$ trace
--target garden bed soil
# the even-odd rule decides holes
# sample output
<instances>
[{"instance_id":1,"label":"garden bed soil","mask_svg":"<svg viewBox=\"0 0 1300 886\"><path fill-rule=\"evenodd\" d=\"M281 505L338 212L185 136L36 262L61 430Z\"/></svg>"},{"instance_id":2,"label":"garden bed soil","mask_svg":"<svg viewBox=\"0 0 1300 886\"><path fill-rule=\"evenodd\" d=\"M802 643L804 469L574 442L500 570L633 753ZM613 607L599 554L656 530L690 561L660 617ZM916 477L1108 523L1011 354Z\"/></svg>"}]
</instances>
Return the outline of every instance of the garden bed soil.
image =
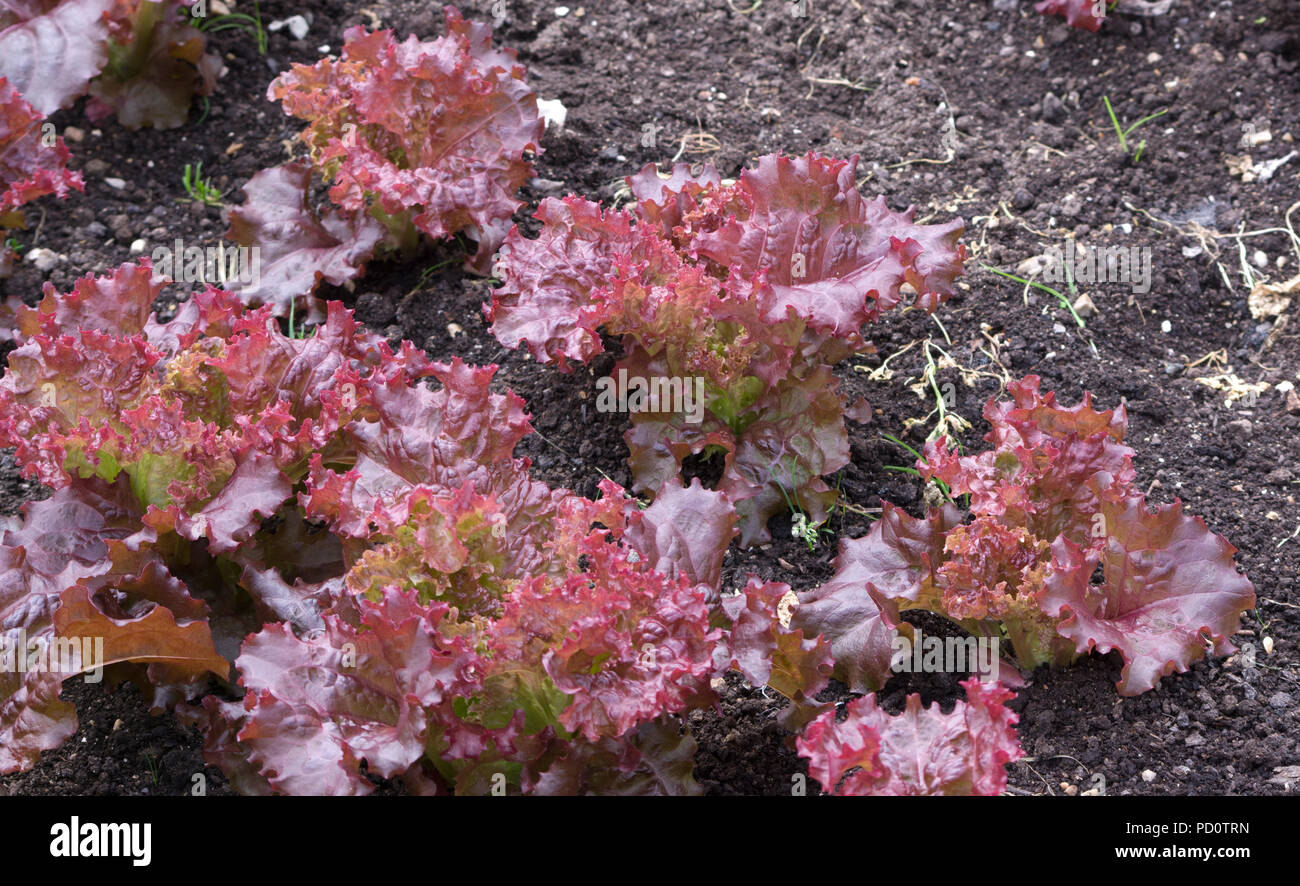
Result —
<instances>
[{"instance_id":1,"label":"garden bed soil","mask_svg":"<svg viewBox=\"0 0 1300 886\"><path fill-rule=\"evenodd\" d=\"M883 499L920 513L922 488L917 478L885 469L911 461L885 434L919 445L932 425L905 426L934 406L911 389L924 366L921 343L889 361L892 379L869 374L886 358L927 337L975 375L944 367L958 413L974 423L962 442L978 449L987 427L978 416L1002 377L1035 373L1068 404L1090 389L1102 409L1126 403L1139 483L1154 502L1181 501L1240 549L1239 565L1254 582L1260 603L1234 641L1255 653L1199 664L1136 699L1117 695L1118 655L1094 656L1065 671L1038 671L1014 702L1026 759L1008 767L1011 793L1067 795L1103 785L1109 794L1269 794L1291 790L1277 768L1300 764L1300 600L1295 583L1300 564L1300 401L1277 385L1300 380L1300 327L1250 315L1240 264L1261 250L1274 283L1300 274L1290 237L1276 231L1300 195L1300 160L1283 165L1266 181L1231 174L1227 156L1249 153L1256 162L1285 157L1300 134L1300 9L1284 0L1180 1L1162 18L1113 17L1096 36L1034 13L1029 1L813 0L803 19L783 0L574 1L562 17L558 4L514 1L497 33L499 42L518 49L539 94L568 107L567 126L547 134L521 223L543 197L571 192L611 202L623 177L652 162L708 160L727 177L766 152L859 154L863 193L933 221L964 216L971 259L957 295L931 319L917 312L888 316L873 332L878 351L836 367L851 400L865 395L876 411L870 424L849 424L853 460L837 482L850 509L836 511L830 536L813 550L790 536L788 517L774 518L772 544L726 555L724 587L740 587L747 572L807 589L830 577L838 538L859 537ZM86 134L68 145L87 182L85 195L39 203L43 218L19 239L61 256L47 275L24 263L0 290L34 303L45 280L66 291L77 277L126 262L131 242L213 244L224 230L221 210L181 202L183 166L199 161L232 203L251 174L295 155L298 125L263 97L274 72L338 49L345 26L378 24L430 38L441 31L441 14L429 3L263 2L264 18L310 15L306 40L273 32L266 57L238 30L214 35L228 68L204 118L170 133L89 126L76 107L53 118ZM520 444L542 479L592 496L602 475L629 486L622 418L589 407L608 357L566 376L503 348L487 332L480 309L488 283L461 274L455 247L436 246L415 262L372 265L353 290L328 290L392 340L409 339L437 358L499 364L498 384L524 396L538 432ZM229 792L221 773L202 763L199 737L170 716L150 717L137 691L68 682L82 722L76 736L27 772L0 779L0 794L180 794L204 771L208 794ZM786 794L805 767L774 720L783 702L732 674L718 709L691 714L699 780L709 793ZM1080 331L1056 299L981 270L983 264L1010 271L1071 231L1082 244L1151 248L1150 292L1124 284L1079 284L1097 308ZM903 676L880 693L886 709L899 710L908 691L947 707L960 696L959 675ZM1106 96L1127 123L1164 109L1131 137L1146 142L1138 163L1121 152L1102 100ZM8 454L0 465L0 515L45 492L19 478ZM1197 380L1227 373L1269 386L1250 407ZM1240 143L1247 124L1272 140L1248 149ZM493 3L462 6L466 17L490 19ZM158 305L165 313L185 291L177 286Z\"/></svg>"}]
</instances>

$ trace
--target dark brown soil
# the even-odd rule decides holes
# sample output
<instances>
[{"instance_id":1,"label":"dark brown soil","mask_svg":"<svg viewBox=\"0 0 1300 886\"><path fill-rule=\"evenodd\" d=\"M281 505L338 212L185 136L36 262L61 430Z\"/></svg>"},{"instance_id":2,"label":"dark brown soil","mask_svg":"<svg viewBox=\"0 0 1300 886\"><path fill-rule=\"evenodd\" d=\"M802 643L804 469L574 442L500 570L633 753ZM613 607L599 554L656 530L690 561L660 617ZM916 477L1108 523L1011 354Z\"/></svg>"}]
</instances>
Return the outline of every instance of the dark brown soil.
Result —
<instances>
[{"instance_id":1,"label":"dark brown soil","mask_svg":"<svg viewBox=\"0 0 1300 886\"><path fill-rule=\"evenodd\" d=\"M1013 794L1066 794L1103 784L1110 794L1265 794L1285 791L1274 769L1300 763L1300 598L1297 594L1300 516L1300 404L1275 389L1300 371L1300 335L1249 314L1238 249L1267 254L1266 278L1279 283L1300 273L1290 239L1276 231L1300 196L1300 160L1281 166L1269 181L1244 182L1228 170L1247 123L1273 140L1249 150L1256 163L1286 156L1300 127L1300 11L1284 0L1176 4L1162 18L1113 17L1098 35L1072 30L1014 0L813 0L809 18L794 18L786 1L712 0L574 2L563 17L556 2L513 2L498 39L519 50L540 95L568 106L568 127L547 136L523 217L546 195L570 192L610 201L621 177L714 138L718 149L682 157L712 162L728 177L754 156L775 150L862 155L863 192L937 220L963 215L972 259L960 294L932 320L915 314L889 317L876 332L879 354L838 367L851 398L864 394L877 411L870 425L850 425L853 459L838 481L848 503L870 512L884 498L919 513L921 488L914 478L884 469L911 461L884 433L920 443L929 427L903 428L932 407L907 388L924 366L919 345L891 361L893 379L871 380L862 371L927 336L968 368L1013 375L1036 373L1068 403L1090 389L1104 408L1127 402L1140 482L1156 503L1178 498L1236 545L1261 602L1236 640L1256 649L1253 668L1244 657L1201 663L1137 699L1117 696L1118 658L1093 658L1065 671L1039 671L1015 701L1027 759L1009 768ZM55 120L89 132L72 150L88 191L64 202L43 201L44 223L21 239L65 256L47 278L63 290L78 276L125 262L132 240L212 242L224 229L219 213L179 202L184 163L201 161L232 202L252 172L283 160L296 125L262 97L273 70L338 47L345 26L375 23L432 37L442 21L433 5L379 0L359 14L354 3L312 0L297 4L263 3L268 18L310 11L315 19L305 42L273 33L266 58L236 31L215 37L229 67L205 119L174 132L91 131L75 108ZM374 265L353 292L334 291L372 326L419 344L436 357L502 364L499 380L526 398L538 432L520 446L546 480L592 495L602 474L629 484L621 418L581 408L612 359L566 376L499 347L481 320L486 283L447 268L420 275L455 253L442 246L410 265ZM135 691L70 688L83 718L79 734L27 773L0 779L0 793L183 793L202 766L197 738L168 717L150 718ZM802 766L774 719L782 703L732 676L721 709L693 715L700 782L714 793L788 793ZM980 270L981 263L1009 271L1068 232L1098 246L1148 246L1153 251L1151 292L1134 295L1127 284L1083 285L1099 311L1080 334L1056 300ZM735 588L749 572L807 589L830 576L834 538L809 551L777 517L771 546L728 553L724 582ZM957 412L975 423L963 442L979 446L982 406L999 384L946 368L939 378L954 385ZM947 706L960 695L957 675L896 678L881 695L896 710L909 690ZM1249 409L1195 380L1228 370L1270 386ZM1132 137L1147 142L1138 163L1120 152L1102 98L1128 123L1167 108ZM9 458L3 462L0 513L11 513L36 491L18 480ZM44 277L25 264L0 290L35 300ZM869 516L841 510L831 522L837 538L862 535ZM955 157L946 163L943 132L951 116L957 132ZM464 5L466 16L490 19L490 2ZM655 147L641 145L645 124L661 124ZM220 773L208 768L208 793L225 791ZM127 180L121 192L104 184L105 175Z\"/></svg>"}]
</instances>

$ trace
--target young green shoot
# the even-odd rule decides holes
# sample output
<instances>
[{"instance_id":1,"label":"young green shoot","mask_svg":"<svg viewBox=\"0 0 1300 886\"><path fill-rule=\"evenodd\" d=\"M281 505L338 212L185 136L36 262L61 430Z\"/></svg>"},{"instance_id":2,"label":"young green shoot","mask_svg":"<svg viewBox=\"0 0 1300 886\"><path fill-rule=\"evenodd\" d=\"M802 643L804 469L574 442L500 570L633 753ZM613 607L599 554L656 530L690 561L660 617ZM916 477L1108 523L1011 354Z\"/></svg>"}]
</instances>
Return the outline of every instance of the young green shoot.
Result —
<instances>
[{"instance_id":1,"label":"young green shoot","mask_svg":"<svg viewBox=\"0 0 1300 886\"><path fill-rule=\"evenodd\" d=\"M1070 315L1080 330L1086 329L1086 323L1074 307L1069 297L1060 291L1040 282L1026 279L982 263L981 268L1002 277L1024 285L1026 290L1030 287L1043 291L1055 297L1059 303ZM1067 262L1065 267L1068 284L1072 294L1076 291L1071 270ZM1089 346L1095 357L1100 357L1095 344L1089 339Z\"/></svg>"},{"instance_id":2,"label":"young green shoot","mask_svg":"<svg viewBox=\"0 0 1300 886\"><path fill-rule=\"evenodd\" d=\"M1167 108L1142 118L1125 129L1121 125L1108 98L1103 95L1103 100L1118 139L1121 151L1125 154L1129 154L1129 145L1128 138L1133 132L1146 123L1168 112ZM1138 163L1147 143L1144 138L1138 145L1133 157L1134 164Z\"/></svg>"},{"instance_id":3,"label":"young green shoot","mask_svg":"<svg viewBox=\"0 0 1300 886\"><path fill-rule=\"evenodd\" d=\"M223 192L212 185L211 180L202 178L202 161L195 164L186 164L183 171L182 183L191 200L209 206L219 206L223 196Z\"/></svg>"},{"instance_id":4,"label":"young green shoot","mask_svg":"<svg viewBox=\"0 0 1300 886\"><path fill-rule=\"evenodd\" d=\"M305 323L300 327L295 328L295 319L296 299L290 302L289 314L287 320L287 334L290 339L304 340L311 337L315 330L313 329L309 332Z\"/></svg>"},{"instance_id":5,"label":"young green shoot","mask_svg":"<svg viewBox=\"0 0 1300 886\"><path fill-rule=\"evenodd\" d=\"M243 30L253 35L259 54L266 55L268 47L268 38L262 23L259 0L254 0L254 15L239 13L229 13L210 18L196 17L192 19L192 24L200 31L211 33L234 29Z\"/></svg>"},{"instance_id":6,"label":"young green shoot","mask_svg":"<svg viewBox=\"0 0 1300 886\"><path fill-rule=\"evenodd\" d=\"M888 434L881 434L882 438L900 447L909 453L918 461L923 460L921 453L898 437ZM915 467L892 465L883 465L883 470L901 473L921 478L921 474ZM950 503L955 503L949 485L936 477L933 481L945 500ZM960 443L958 447L960 452Z\"/></svg>"},{"instance_id":7,"label":"young green shoot","mask_svg":"<svg viewBox=\"0 0 1300 886\"><path fill-rule=\"evenodd\" d=\"M143 752L151 777L152 782L154 786L158 786L160 779L160 768L155 758L158 749L151 747L144 750Z\"/></svg>"}]
</instances>

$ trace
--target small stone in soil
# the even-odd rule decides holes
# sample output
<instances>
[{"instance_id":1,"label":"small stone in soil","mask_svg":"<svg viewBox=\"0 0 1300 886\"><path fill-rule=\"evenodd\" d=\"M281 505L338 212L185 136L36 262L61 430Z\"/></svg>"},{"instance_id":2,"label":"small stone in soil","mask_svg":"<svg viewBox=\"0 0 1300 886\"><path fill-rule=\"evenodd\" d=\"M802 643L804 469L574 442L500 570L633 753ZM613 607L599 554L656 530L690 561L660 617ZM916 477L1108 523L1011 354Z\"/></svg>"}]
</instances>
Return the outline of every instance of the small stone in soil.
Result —
<instances>
[{"instance_id":1,"label":"small stone in soil","mask_svg":"<svg viewBox=\"0 0 1300 886\"><path fill-rule=\"evenodd\" d=\"M1041 104L1041 117L1045 122L1055 124L1061 123L1065 120L1067 115L1065 107L1061 101L1055 94L1048 92L1044 97Z\"/></svg>"},{"instance_id":2,"label":"small stone in soil","mask_svg":"<svg viewBox=\"0 0 1300 886\"><path fill-rule=\"evenodd\" d=\"M59 256L51 250L43 248L37 248L29 251L25 257L25 261L32 264L41 272L48 272L58 264Z\"/></svg>"}]
</instances>

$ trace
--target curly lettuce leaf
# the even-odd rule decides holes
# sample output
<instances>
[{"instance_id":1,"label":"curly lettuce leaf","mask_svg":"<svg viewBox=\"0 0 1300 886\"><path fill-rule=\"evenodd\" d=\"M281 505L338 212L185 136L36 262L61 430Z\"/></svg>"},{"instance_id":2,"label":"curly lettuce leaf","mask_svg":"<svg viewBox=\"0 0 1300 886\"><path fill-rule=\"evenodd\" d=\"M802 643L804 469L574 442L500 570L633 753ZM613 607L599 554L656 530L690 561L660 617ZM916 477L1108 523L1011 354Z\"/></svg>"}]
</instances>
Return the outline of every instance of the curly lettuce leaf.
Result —
<instances>
[{"instance_id":1,"label":"curly lettuce leaf","mask_svg":"<svg viewBox=\"0 0 1300 886\"><path fill-rule=\"evenodd\" d=\"M647 567L674 579L682 575L693 584L715 590L720 583L723 559L729 544L736 534L734 508L722 493L704 489L696 478L687 488L674 478L661 488L652 504L632 517L623 537L627 544L637 550Z\"/></svg>"},{"instance_id":2,"label":"curly lettuce leaf","mask_svg":"<svg viewBox=\"0 0 1300 886\"><path fill-rule=\"evenodd\" d=\"M5 77L0 76L0 229L5 226L16 227L21 220L21 213L14 212L24 204L48 194L65 197L70 189L85 190L81 173L68 170L66 166L70 154L62 137L56 137L51 144L46 144L42 129L44 118Z\"/></svg>"},{"instance_id":3,"label":"curly lettuce leaf","mask_svg":"<svg viewBox=\"0 0 1300 886\"><path fill-rule=\"evenodd\" d=\"M863 696L847 704L847 719L836 724L834 711L825 712L795 740L800 754L809 760L809 771L828 793L853 796L999 795L1006 789L1005 765L1024 756L1013 728L1019 717L1003 705L1014 693L996 684L990 686L973 679L961 683L968 696L945 715L936 704L923 709L919 694L908 695L904 712L891 717L877 706L874 695Z\"/></svg>"},{"instance_id":4,"label":"curly lettuce leaf","mask_svg":"<svg viewBox=\"0 0 1300 886\"><path fill-rule=\"evenodd\" d=\"M690 241L691 249L725 269L735 267L748 279L763 270L771 292L759 294L769 320L779 322L791 309L817 330L831 336L853 340L861 328L900 302L900 286L910 282L917 292L919 306L932 312L952 291L954 280L961 272L966 250L957 242L965 226L959 218L942 225L914 225L914 208L898 214L887 209L883 197L867 202L856 190L856 159L842 160L810 153L802 157L764 156L742 173L734 186L717 194L705 208L712 219Z\"/></svg>"},{"instance_id":5,"label":"curly lettuce leaf","mask_svg":"<svg viewBox=\"0 0 1300 886\"><path fill-rule=\"evenodd\" d=\"M0 774L31 767L41 752L56 748L75 732L77 721L74 707L59 697L64 675L43 669L26 669L29 654L47 655L55 639L54 618L61 593L83 577L106 570L106 539L128 535L131 511L120 502L113 503L117 487L89 484L57 491L51 498L23 504L23 527L4 532L0 538L0 624L5 649L23 658L0 666ZM111 519L105 513L127 519Z\"/></svg>"},{"instance_id":6,"label":"curly lettuce leaf","mask_svg":"<svg viewBox=\"0 0 1300 886\"><path fill-rule=\"evenodd\" d=\"M39 113L46 115L69 105L86 91L87 84L100 73L107 60L108 14L114 7L114 0L0 0L0 76L8 80Z\"/></svg>"},{"instance_id":7,"label":"curly lettuce leaf","mask_svg":"<svg viewBox=\"0 0 1300 886\"><path fill-rule=\"evenodd\" d=\"M603 796L697 796L703 794L703 789L694 778L694 756L697 745L689 730L674 717L665 716L646 723L619 739L605 739L595 743L580 740L568 742L564 748L537 778L529 793L544 796L598 795Z\"/></svg>"},{"instance_id":8,"label":"curly lettuce leaf","mask_svg":"<svg viewBox=\"0 0 1300 886\"><path fill-rule=\"evenodd\" d=\"M793 504L815 521L823 519L834 496L821 478L848 463L844 416L864 413L846 408L829 367L864 346L863 327L900 302L905 284L916 289L920 306L931 311L950 293L964 258L960 220L936 226L915 226L912 212L891 213L882 202L868 203L855 191L854 162L810 154L795 159L768 154L735 182L724 184L714 169L695 175L681 165L665 178L649 167L627 180L637 202L632 210L607 210L576 197L544 201L537 214L543 228L535 240L511 230L493 273L504 281L484 310L497 337L508 347L527 346L536 358L565 368L568 360L587 361L602 350L601 332L622 336L627 359L616 367L618 377L668 380L701 388L703 414L633 407L628 442L637 491L653 491L680 474L684 459L693 455L724 459L720 487L738 508L744 546L768 540L766 521Z\"/></svg>"},{"instance_id":9,"label":"curly lettuce leaf","mask_svg":"<svg viewBox=\"0 0 1300 886\"><path fill-rule=\"evenodd\" d=\"M752 575L742 593L722 598L721 605L731 624L719 649L719 670L734 667L753 685L770 687L798 704L812 698L828 684L834 662L829 640L823 636L805 637L804 630L782 626L778 612L778 604L791 590L787 584L772 582L763 583Z\"/></svg>"},{"instance_id":10,"label":"curly lettuce leaf","mask_svg":"<svg viewBox=\"0 0 1300 886\"><path fill-rule=\"evenodd\" d=\"M614 274L617 257L630 251L636 236L628 212L602 209L599 205L576 196L543 199L534 217L543 223L539 238L527 239L513 228L505 238L492 273L503 280L483 309L494 334L509 349L525 344L536 360L543 363L554 362L563 371L569 370L567 360L585 362L604 350L597 330L583 326L581 313L592 297Z\"/></svg>"},{"instance_id":11,"label":"curly lettuce leaf","mask_svg":"<svg viewBox=\"0 0 1300 886\"><path fill-rule=\"evenodd\" d=\"M875 691L889 679L894 637L900 632L910 637L912 627L899 619L899 610L913 608L939 609L938 570L943 563L945 536L961 519L953 506L932 510L925 519L913 518L889 502L883 502L881 515L864 538L843 540L835 564L835 578L801 595L790 625L803 630L806 636L822 635L831 642L835 665L834 675L856 692Z\"/></svg>"},{"instance_id":12,"label":"curly lettuce leaf","mask_svg":"<svg viewBox=\"0 0 1300 886\"><path fill-rule=\"evenodd\" d=\"M946 482L954 495L969 494L972 512L997 517L1007 525L1024 527L1037 537L1050 542L1063 533L1079 544L1092 537L1100 502L1087 480L1101 471L1112 475L1120 485L1130 484L1136 475L1131 462L1133 450L1122 443L1128 422L1124 408L1099 412L1093 409L1089 392L1074 408L1059 407L1053 393L1040 394L1038 377L1030 375L1007 386L1011 400L990 400L983 413L993 429L985 438L994 448L970 457L959 455L942 439L928 443L917 466L923 477Z\"/></svg>"},{"instance_id":13,"label":"curly lettuce leaf","mask_svg":"<svg viewBox=\"0 0 1300 886\"><path fill-rule=\"evenodd\" d=\"M276 316L289 316L292 307L303 323L317 323L324 319L322 304L311 296L321 281L339 286L362 275L365 264L377 250L387 233L383 225L362 211L328 208L317 214L308 204L311 167L304 163L290 163L259 171L243 187L247 202L230 210L227 238L241 246L260 249L260 276L246 285L237 280L228 284L250 305L270 304Z\"/></svg>"},{"instance_id":14,"label":"curly lettuce leaf","mask_svg":"<svg viewBox=\"0 0 1300 886\"><path fill-rule=\"evenodd\" d=\"M437 629L446 606L421 607L412 596L392 589L376 602L360 602L360 624L353 627L337 616L325 615L324 630L309 638L297 638L286 625L272 625L247 640L238 661L242 683L249 691L245 698L243 724L236 737L275 792L297 794L366 794L374 788L358 769L364 759L368 770L386 778L402 774L424 754L429 712L446 697L472 685L476 657L463 641L445 639Z\"/></svg>"},{"instance_id":15,"label":"curly lettuce leaf","mask_svg":"<svg viewBox=\"0 0 1300 886\"><path fill-rule=\"evenodd\" d=\"M1075 644L1078 652L1119 650L1125 662L1117 687L1123 696L1138 695L1155 687L1167 674L1186 672L1192 663L1210 654L1222 656L1236 651L1229 639L1238 629L1240 614L1256 605L1252 583L1237 572L1233 559L1236 549L1221 536L1211 532L1200 518L1184 514L1180 501L1149 511L1142 496L1102 504L1108 534L1098 552L1087 551L1063 537L1056 541L1041 603L1044 613L1061 620L1057 631ZM1093 585L1090 580L1099 561L1105 573L1101 585Z\"/></svg>"}]
</instances>

